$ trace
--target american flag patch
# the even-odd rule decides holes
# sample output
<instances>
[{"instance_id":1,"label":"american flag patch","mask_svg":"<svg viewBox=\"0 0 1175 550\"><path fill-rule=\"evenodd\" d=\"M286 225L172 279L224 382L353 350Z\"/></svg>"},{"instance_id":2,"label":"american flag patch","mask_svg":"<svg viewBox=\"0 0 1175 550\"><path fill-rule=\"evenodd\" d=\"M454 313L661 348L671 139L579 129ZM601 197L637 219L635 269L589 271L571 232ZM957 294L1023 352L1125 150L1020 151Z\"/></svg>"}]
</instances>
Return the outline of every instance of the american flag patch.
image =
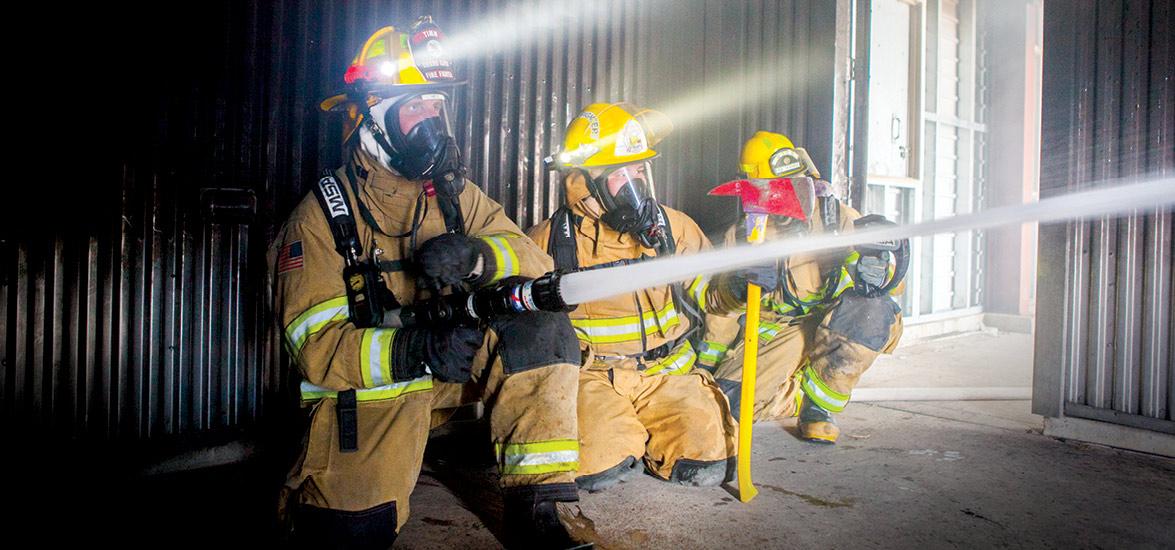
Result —
<instances>
[{"instance_id":1,"label":"american flag patch","mask_svg":"<svg viewBox=\"0 0 1175 550\"><path fill-rule=\"evenodd\" d=\"M282 247L277 259L277 273L282 274L293 270L302 268L304 263L302 242L298 240L287 244Z\"/></svg>"}]
</instances>

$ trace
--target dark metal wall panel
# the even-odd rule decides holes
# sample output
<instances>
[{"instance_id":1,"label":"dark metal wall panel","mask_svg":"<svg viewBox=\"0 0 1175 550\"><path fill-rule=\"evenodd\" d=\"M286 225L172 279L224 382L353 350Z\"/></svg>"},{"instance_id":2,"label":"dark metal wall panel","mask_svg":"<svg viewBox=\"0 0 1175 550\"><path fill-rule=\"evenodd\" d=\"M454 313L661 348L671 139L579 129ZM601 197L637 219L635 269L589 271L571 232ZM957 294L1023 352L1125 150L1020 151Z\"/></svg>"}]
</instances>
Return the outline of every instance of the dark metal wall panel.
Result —
<instances>
[{"instance_id":1,"label":"dark metal wall panel","mask_svg":"<svg viewBox=\"0 0 1175 550\"><path fill-rule=\"evenodd\" d=\"M342 120L317 113L316 101L335 89L357 45L378 27L432 13L450 37L472 32L506 41L487 40L459 66L469 81L456 98L461 144L472 178L524 228L546 218L561 201L561 185L541 162L559 143L563 129L587 102L629 100L656 108L693 93L712 99L722 112L682 126L662 144L655 168L661 198L693 215L710 232L732 219L705 192L736 174L740 144L758 128L785 132L810 150L822 170L830 174L835 3L816 0L483 1L472 0L315 2L276 0L137 7L124 20L184 21L182 25L140 25L107 34L115 50L97 58L126 60L103 71L111 82L134 82L105 103L111 162L83 175L93 204L78 204L83 220L67 227L34 226L22 233L0 233L0 419L45 433L98 440L150 440L200 433L227 433L255 426L270 409L287 406L292 376L271 326L265 251L277 228L322 169L341 163ZM748 90L728 86L748 74L753 76Z\"/></svg>"},{"instance_id":2,"label":"dark metal wall panel","mask_svg":"<svg viewBox=\"0 0 1175 550\"><path fill-rule=\"evenodd\" d=\"M1036 371L1040 380L1034 411L1050 416L1069 415L1175 433L1172 415L1175 381L1172 366L1172 213L1139 211L1129 215L1041 228L1041 234ZM1076 2L1046 2L1042 172L1042 197L1123 180L1170 176L1175 173L1175 119L1171 111L1175 89L1171 82L1173 11L1169 2L1103 0Z\"/></svg>"}]
</instances>

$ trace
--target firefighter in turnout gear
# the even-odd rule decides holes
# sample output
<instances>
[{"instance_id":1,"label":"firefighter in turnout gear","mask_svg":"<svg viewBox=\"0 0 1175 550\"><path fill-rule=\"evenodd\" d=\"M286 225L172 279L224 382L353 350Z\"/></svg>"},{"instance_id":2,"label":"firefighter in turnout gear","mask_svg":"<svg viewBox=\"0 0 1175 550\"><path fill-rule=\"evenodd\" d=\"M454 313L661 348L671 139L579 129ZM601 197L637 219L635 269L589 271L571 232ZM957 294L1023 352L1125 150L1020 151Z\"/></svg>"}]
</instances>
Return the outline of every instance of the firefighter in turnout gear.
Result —
<instances>
[{"instance_id":1,"label":"firefighter in turnout gear","mask_svg":"<svg viewBox=\"0 0 1175 550\"><path fill-rule=\"evenodd\" d=\"M754 410L754 421L797 415L800 438L819 443L835 443L839 432L832 415L844 409L859 378L880 354L891 352L897 344L902 330L900 308L890 295L900 293L908 259L908 242L859 246L849 251L787 258L778 262L714 276L711 282L711 310L729 315L708 317L706 340L701 345L702 365L712 372L738 414L743 361L740 313L745 307L748 280L763 288ZM888 222L878 216L864 216L836 199L827 181L822 181L808 154L781 134L760 131L744 144L740 165L747 179L791 178L801 211L795 216L771 216L765 239L800 238L806 235L837 233ZM727 246L747 242L743 225L738 223L724 233Z\"/></svg>"},{"instance_id":2,"label":"firefighter in turnout gear","mask_svg":"<svg viewBox=\"0 0 1175 550\"><path fill-rule=\"evenodd\" d=\"M478 326L443 324L408 326L399 312L441 294L475 289L520 277L535 277L552 270L551 260L478 187L466 181L450 120L450 92L458 83L443 52L441 32L430 18L422 18L406 30L385 26L369 38L346 72L346 91L323 101L322 109L349 114L347 163L322 178L280 229L269 255L275 278L277 315L287 348L302 376L301 399L311 418L302 454L285 485L297 543L308 547L387 548L408 517L409 497L418 476L434 410L456 406L469 396L487 402L492 443L500 469L508 544L559 547L573 544L558 517L578 495L574 481L580 458L575 405L580 357L566 314L540 312L503 316Z\"/></svg>"},{"instance_id":3,"label":"firefighter in turnout gear","mask_svg":"<svg viewBox=\"0 0 1175 550\"><path fill-rule=\"evenodd\" d=\"M656 287L617 297L579 305L569 316L585 358L579 381L580 488L596 492L645 469L658 478L686 485L716 485L725 479L735 451L735 429L725 398L709 373L695 368L696 352L690 337L701 336L700 314L707 289L698 278L693 284ZM626 264L666 255L695 253L710 248L707 238L689 216L657 203L649 161L657 155L651 147L672 127L663 114L625 104L589 104L568 126L561 150L547 160L559 169L564 183L566 204L551 217L529 231L529 235L555 259L556 268L566 271L587 270Z\"/></svg>"}]
</instances>

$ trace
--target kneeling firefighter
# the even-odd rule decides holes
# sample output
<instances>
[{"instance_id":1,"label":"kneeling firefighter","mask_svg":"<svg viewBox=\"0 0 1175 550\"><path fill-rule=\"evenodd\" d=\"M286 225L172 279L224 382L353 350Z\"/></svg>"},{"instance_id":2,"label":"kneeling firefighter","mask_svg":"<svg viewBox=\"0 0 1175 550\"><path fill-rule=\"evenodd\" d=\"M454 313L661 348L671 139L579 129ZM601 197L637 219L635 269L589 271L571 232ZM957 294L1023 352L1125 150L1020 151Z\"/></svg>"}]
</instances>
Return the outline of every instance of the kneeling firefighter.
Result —
<instances>
[{"instance_id":1,"label":"kneeling firefighter","mask_svg":"<svg viewBox=\"0 0 1175 550\"><path fill-rule=\"evenodd\" d=\"M890 295L900 293L909 258L908 240L859 246L853 250L786 258L782 261L716 276L711 285L712 310L730 313L725 317L710 315L702 348L703 366L712 371L738 414L743 363L742 327L738 313L745 307L748 280L762 287L761 315L754 410L754 420L798 415L798 432L804 440L833 444L840 434L832 415L844 409L860 376L868 369L879 354L889 352L897 345L902 329L900 308ZM877 215L863 216L834 197L829 183L822 180L805 150L794 146L785 135L760 131L744 144L740 167L749 181L761 184L789 185L798 206L790 215L770 215L765 236L769 240L851 231L889 222ZM745 226L737 223L724 233L727 246L747 241Z\"/></svg>"},{"instance_id":2,"label":"kneeling firefighter","mask_svg":"<svg viewBox=\"0 0 1175 550\"><path fill-rule=\"evenodd\" d=\"M677 285L656 287L580 305L569 314L586 361L579 377L580 488L596 492L646 469L658 478L686 485L714 485L726 480L735 450L735 430L726 400L709 373L694 368L696 353L691 338L701 336L701 308L707 288L698 280L687 288ZM622 265L668 255L696 253L711 246L695 222L685 214L657 203L650 161L658 154L651 148L672 126L662 114L625 104L598 104L587 105L567 128L561 151L547 159L559 169L564 183L566 204L551 217L529 231L529 235L553 257L560 272L587 270Z\"/></svg>"},{"instance_id":3,"label":"kneeling firefighter","mask_svg":"<svg viewBox=\"0 0 1175 550\"><path fill-rule=\"evenodd\" d=\"M505 504L504 517L509 546L564 547L574 545L559 518L564 504L578 500L574 479L579 457L575 402L580 354L565 312L523 312L458 324L450 317L411 313L436 309L421 306L444 300L459 302L464 293L527 280L552 270L551 260L479 188L467 182L450 123L451 91L459 84L443 52L440 29L426 16L404 31L388 26L370 36L345 73L346 91L322 101L323 110L349 114L348 162L321 178L278 233L269 257L275 273L277 315L289 353L302 374L301 396L312 417L301 457L285 484L297 545L311 547L388 548L408 516L409 497L418 475L434 409L455 405L451 398L471 390L490 406L491 435L500 469Z\"/></svg>"}]
</instances>

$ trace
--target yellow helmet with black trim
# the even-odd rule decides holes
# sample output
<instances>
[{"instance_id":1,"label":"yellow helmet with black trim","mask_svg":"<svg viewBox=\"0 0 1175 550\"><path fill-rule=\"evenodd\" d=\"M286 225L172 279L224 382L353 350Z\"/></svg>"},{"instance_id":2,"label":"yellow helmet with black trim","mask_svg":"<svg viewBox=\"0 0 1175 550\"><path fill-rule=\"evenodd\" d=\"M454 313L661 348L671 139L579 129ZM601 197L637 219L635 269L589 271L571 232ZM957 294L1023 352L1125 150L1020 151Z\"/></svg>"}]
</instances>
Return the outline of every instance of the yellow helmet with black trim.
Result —
<instances>
[{"instance_id":1,"label":"yellow helmet with black trim","mask_svg":"<svg viewBox=\"0 0 1175 550\"><path fill-rule=\"evenodd\" d=\"M442 44L444 40L443 34L429 15L420 18L407 30L400 30L393 26L386 26L374 32L364 43L352 60L344 75L345 90L327 97L319 104L322 111L344 111L351 104L364 100L371 105L380 99L408 92L451 87L463 83L457 80L451 63Z\"/></svg>"},{"instance_id":2,"label":"yellow helmet with black trim","mask_svg":"<svg viewBox=\"0 0 1175 550\"><path fill-rule=\"evenodd\" d=\"M800 175L806 175L819 178L819 173L806 150L795 146L786 135L760 130L744 143L740 157L740 169L747 177L764 179Z\"/></svg>"},{"instance_id":3,"label":"yellow helmet with black trim","mask_svg":"<svg viewBox=\"0 0 1175 550\"><path fill-rule=\"evenodd\" d=\"M653 159L658 153L651 147L672 130L672 125L662 113L648 109L640 109L628 103L596 103L586 106L567 128L560 151L550 159L561 169L575 168L582 169L618 166Z\"/></svg>"}]
</instances>

